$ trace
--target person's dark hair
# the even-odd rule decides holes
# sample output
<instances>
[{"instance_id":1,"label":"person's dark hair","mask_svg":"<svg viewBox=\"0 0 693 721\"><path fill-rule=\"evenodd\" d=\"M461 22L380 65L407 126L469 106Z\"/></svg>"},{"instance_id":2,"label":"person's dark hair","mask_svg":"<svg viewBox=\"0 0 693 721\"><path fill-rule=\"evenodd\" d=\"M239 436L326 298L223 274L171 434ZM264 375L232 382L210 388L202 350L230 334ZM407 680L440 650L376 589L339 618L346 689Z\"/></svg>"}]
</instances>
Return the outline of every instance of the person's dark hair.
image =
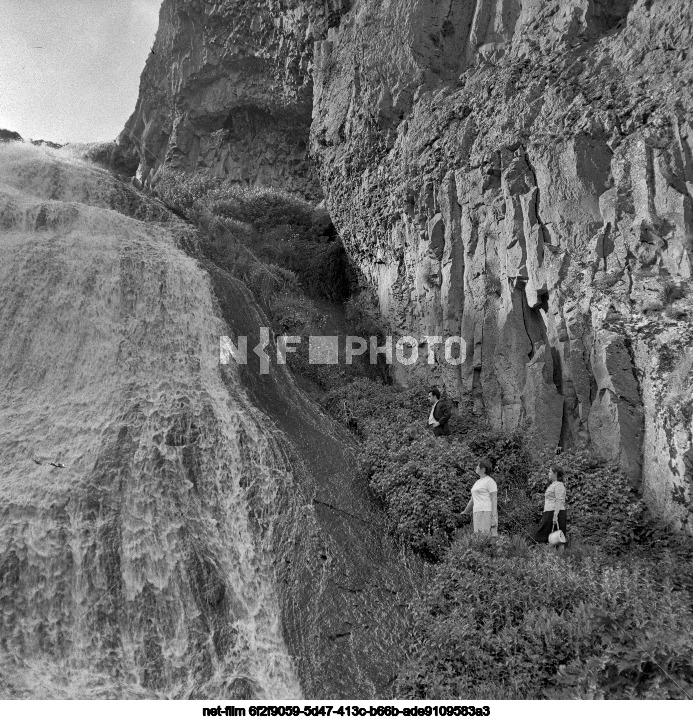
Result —
<instances>
[{"instance_id":1,"label":"person's dark hair","mask_svg":"<svg viewBox=\"0 0 693 721\"><path fill-rule=\"evenodd\" d=\"M430 388L429 389L429 393L433 394L437 399L440 399L441 395L440 390L436 387L432 387Z\"/></svg>"},{"instance_id":2,"label":"person's dark hair","mask_svg":"<svg viewBox=\"0 0 693 721\"><path fill-rule=\"evenodd\" d=\"M484 472L484 473L488 474L493 470L493 465L491 461L487 458L483 458L478 461L478 465Z\"/></svg>"},{"instance_id":3,"label":"person's dark hair","mask_svg":"<svg viewBox=\"0 0 693 721\"><path fill-rule=\"evenodd\" d=\"M555 473L557 481L562 482L563 482L564 476L564 471L561 467L556 465L552 465L550 469L551 471Z\"/></svg>"}]
</instances>

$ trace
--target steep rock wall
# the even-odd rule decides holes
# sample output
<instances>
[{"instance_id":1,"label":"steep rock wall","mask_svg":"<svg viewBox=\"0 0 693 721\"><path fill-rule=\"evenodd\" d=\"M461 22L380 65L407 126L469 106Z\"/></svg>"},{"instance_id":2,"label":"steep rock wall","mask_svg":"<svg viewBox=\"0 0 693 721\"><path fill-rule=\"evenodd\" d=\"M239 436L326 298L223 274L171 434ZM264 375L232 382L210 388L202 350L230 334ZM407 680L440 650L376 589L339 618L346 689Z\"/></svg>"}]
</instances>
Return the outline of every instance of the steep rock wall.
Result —
<instances>
[{"instance_id":1,"label":"steep rock wall","mask_svg":"<svg viewBox=\"0 0 693 721\"><path fill-rule=\"evenodd\" d=\"M322 195L307 154L312 107L312 46L349 6L348 0L330 0L326 2L301 2L297 0L231 0L215 1L163 0L157 37L142 76L138 104L118 141L125 152L135 155L139 162L138 179L150 183L152 174L163 162L175 169L212 173L248 185L269 185L296 192L315 200Z\"/></svg>"},{"instance_id":2,"label":"steep rock wall","mask_svg":"<svg viewBox=\"0 0 693 721\"><path fill-rule=\"evenodd\" d=\"M314 109L311 143L327 205L348 251L378 293L381 310L396 333L463 336L467 346L461 367L438 362L429 372L454 395L469 394L496 427L511 430L530 423L544 447L588 445L599 455L617 462L672 525L693 531L692 459L693 451L691 356L693 333L690 281L693 258L693 58L693 9L687 0L603 2L599 0L467 0L453 3L448 0L359 0L315 48Z\"/></svg>"}]
</instances>

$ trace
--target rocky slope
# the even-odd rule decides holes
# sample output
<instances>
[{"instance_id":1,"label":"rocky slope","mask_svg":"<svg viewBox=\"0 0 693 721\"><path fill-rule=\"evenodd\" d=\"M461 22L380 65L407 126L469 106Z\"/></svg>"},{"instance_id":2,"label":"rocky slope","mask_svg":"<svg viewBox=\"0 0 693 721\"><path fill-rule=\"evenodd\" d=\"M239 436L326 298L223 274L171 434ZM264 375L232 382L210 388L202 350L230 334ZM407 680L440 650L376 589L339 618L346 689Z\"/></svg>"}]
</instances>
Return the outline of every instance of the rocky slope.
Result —
<instances>
[{"instance_id":1,"label":"rocky slope","mask_svg":"<svg viewBox=\"0 0 693 721\"><path fill-rule=\"evenodd\" d=\"M276 184L317 199L322 193L346 248L380 298L381 311L397 334L462 335L467 345L461 367L441 363L427 370L455 396L469 394L495 426L511 430L530 423L544 449L582 444L619 463L654 506L677 527L693 531L692 326L690 291L693 211L691 5L687 0L390 0L180 2L165 0L155 50L146 67L138 107L121 138L122 146L139 157L141 180L164 160L176 167L224 174L243 182ZM312 106L310 147L320 187L304 153Z\"/></svg>"}]
</instances>

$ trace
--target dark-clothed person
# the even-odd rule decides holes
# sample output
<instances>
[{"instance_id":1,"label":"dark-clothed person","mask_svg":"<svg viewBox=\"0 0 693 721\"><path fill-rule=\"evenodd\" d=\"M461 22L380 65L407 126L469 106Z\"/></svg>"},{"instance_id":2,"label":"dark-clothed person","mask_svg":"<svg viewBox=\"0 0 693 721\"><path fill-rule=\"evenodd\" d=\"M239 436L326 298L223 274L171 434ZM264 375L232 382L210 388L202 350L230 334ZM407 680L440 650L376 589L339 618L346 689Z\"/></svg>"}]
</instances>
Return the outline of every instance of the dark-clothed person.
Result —
<instances>
[{"instance_id":1,"label":"dark-clothed person","mask_svg":"<svg viewBox=\"0 0 693 721\"><path fill-rule=\"evenodd\" d=\"M433 387L429 392L428 399L432 405L428 421L429 428L431 428L435 436L449 435L450 431L448 423L451 416L451 411L448 403L446 399L441 399L441 394L438 388Z\"/></svg>"}]
</instances>

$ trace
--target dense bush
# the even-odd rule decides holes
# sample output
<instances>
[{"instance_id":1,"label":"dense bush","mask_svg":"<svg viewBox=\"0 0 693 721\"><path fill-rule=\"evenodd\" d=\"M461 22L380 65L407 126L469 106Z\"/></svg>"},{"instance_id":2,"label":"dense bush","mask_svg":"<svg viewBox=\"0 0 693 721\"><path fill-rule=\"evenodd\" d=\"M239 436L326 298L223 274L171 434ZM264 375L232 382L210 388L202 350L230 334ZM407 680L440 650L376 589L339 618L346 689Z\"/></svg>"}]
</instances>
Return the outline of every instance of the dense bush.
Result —
<instances>
[{"instance_id":1,"label":"dense bush","mask_svg":"<svg viewBox=\"0 0 693 721\"><path fill-rule=\"evenodd\" d=\"M78 158L109 167L111 163L111 159L116 149L116 144L112 141L104 142L82 143L71 143L66 146L64 152Z\"/></svg>"},{"instance_id":2,"label":"dense bush","mask_svg":"<svg viewBox=\"0 0 693 721\"><path fill-rule=\"evenodd\" d=\"M313 205L281 190L261 187L249 188L223 182L208 190L204 199L205 206L218 217L234 219L251 224L259 230L270 229L280 226L294 226L308 230L313 226Z\"/></svg>"},{"instance_id":3,"label":"dense bush","mask_svg":"<svg viewBox=\"0 0 693 721\"><path fill-rule=\"evenodd\" d=\"M683 698L693 692L693 642L689 631L693 618L684 595L661 587L640 571L618 565L610 568L596 552L578 560L567 553L564 558L527 544L519 537L494 542L469 535L456 543L412 607L414 621L409 648L409 659L396 681L395 694L401 698Z\"/></svg>"},{"instance_id":4,"label":"dense bush","mask_svg":"<svg viewBox=\"0 0 693 721\"><path fill-rule=\"evenodd\" d=\"M301 336L302 342L296 346L295 352L287 353L287 364L292 371L302 382L303 388L313 395L321 396L324 392L341 386L360 375L361 368L356 366L347 366L341 363L335 365L310 363L308 337L325 335L326 316L313 300L300 292L293 291L275 296L268 310L273 330L278 334Z\"/></svg>"},{"instance_id":5,"label":"dense bush","mask_svg":"<svg viewBox=\"0 0 693 721\"><path fill-rule=\"evenodd\" d=\"M435 438L426 427L429 409L426 384L417 384L407 389L399 389L368 380L361 380L327 394L325 408L343 421L354 418L365 442L360 455L360 475L383 507L389 532L429 560L441 559L458 529L469 517L459 517L470 497L470 490L477 477L474 470L480 457L486 456L494 462L493 476L499 486L499 522L504 509L517 511L518 492L526 483L530 462L519 437L491 431L477 418L474 424L466 422L448 437ZM520 511L526 523L526 511Z\"/></svg>"},{"instance_id":6,"label":"dense bush","mask_svg":"<svg viewBox=\"0 0 693 721\"><path fill-rule=\"evenodd\" d=\"M286 297L288 293L299 293L299 281L295 274L289 270L260 260L240 239L246 231L242 223L219 232L210 231L199 235L196 248L218 266L244 281L252 291L258 301L267 309L277 304L277 299Z\"/></svg>"},{"instance_id":7,"label":"dense bush","mask_svg":"<svg viewBox=\"0 0 693 721\"><path fill-rule=\"evenodd\" d=\"M70 143L63 146L47 141L31 141L35 144L57 149L61 147L61 153L83 160L100 165L126 178L130 178L137 172L138 160L136 156L127 153L115 142Z\"/></svg>"},{"instance_id":8,"label":"dense bush","mask_svg":"<svg viewBox=\"0 0 693 721\"><path fill-rule=\"evenodd\" d=\"M248 188L213 176L184 173L164 168L157 177L154 190L164 202L195 221L211 215L227 232L223 236L228 245L241 244L250 250L258 261L283 268L294 273L300 282L304 291L310 295L340 301L348 298L354 281L353 272L341 242L330 235L331 224L324 210L314 208L310 203L281 190L270 188Z\"/></svg>"},{"instance_id":9,"label":"dense bush","mask_svg":"<svg viewBox=\"0 0 693 721\"><path fill-rule=\"evenodd\" d=\"M430 560L440 560L461 522L460 514L469 500L469 491L476 478L473 470L476 460L462 444L434 438L421 429L411 428L404 438L394 436L388 428L369 437L364 452L364 474L371 490L385 507L388 531L406 543L414 550Z\"/></svg>"},{"instance_id":10,"label":"dense bush","mask_svg":"<svg viewBox=\"0 0 693 721\"><path fill-rule=\"evenodd\" d=\"M427 386L419 384L405 390L362 379L325 394L324 408L345 423L355 419L363 438L358 471L383 508L387 531L433 564L424 575L421 596L411 603L412 626L405 664L392 689L398 698L684 698L693 692L693 640L689 631L693 615L690 592L693 575L690 547L653 524L641 499L618 469L583 452L566 453L557 459L531 460L521 436L495 433L465 408L452 419L453 433L449 438L435 438L425 429L428 412ZM491 457L499 490L499 539L491 540L460 533L460 512L467 503L478 457ZM530 535L541 516L550 462L558 460L566 472L571 544L562 556L534 543Z\"/></svg>"},{"instance_id":11,"label":"dense bush","mask_svg":"<svg viewBox=\"0 0 693 721\"><path fill-rule=\"evenodd\" d=\"M326 410L340 420L344 421L343 409L345 404L356 418L365 438L384 426L393 427L394 432L413 423L422 418L427 419L429 410L426 398L426 388L420 385L407 389L375 382L367 379L360 379L324 395L323 405Z\"/></svg>"},{"instance_id":12,"label":"dense bush","mask_svg":"<svg viewBox=\"0 0 693 721\"><path fill-rule=\"evenodd\" d=\"M195 220L194 206L198 201L204 204L204 200L209 192L218 188L221 184L222 180L213 176L201 174L189 174L171 170L166 168L158 173L154 188L155 193L167 204Z\"/></svg>"},{"instance_id":13,"label":"dense bush","mask_svg":"<svg viewBox=\"0 0 693 721\"><path fill-rule=\"evenodd\" d=\"M386 330L379 312L378 301L374 293L364 289L358 295L354 295L347 300L345 304L346 319L349 323L353 335L366 338L375 336L381 343L386 335Z\"/></svg>"},{"instance_id":14,"label":"dense bush","mask_svg":"<svg viewBox=\"0 0 693 721\"><path fill-rule=\"evenodd\" d=\"M428 412L427 386L421 383L404 390L366 379L338 387L322 400L327 411L344 423L357 428L365 441L360 454L360 473L385 510L389 530L431 559L440 559L456 529L460 505L466 505L470 487L476 478L473 470L479 457L488 457L494 465L493 475L498 485L499 533L520 533L529 541L541 519L549 467L553 462L565 468L568 512L568 535L571 543L579 542L601 546L611 555L629 552L640 564L649 565L654 578L670 577L677 589L693 590L693 542L684 542L652 518L642 498L617 467L585 451L571 451L556 457L532 460L521 435L495 432L464 406L450 420L451 434L447 439L435 439L426 428Z\"/></svg>"},{"instance_id":15,"label":"dense bush","mask_svg":"<svg viewBox=\"0 0 693 721\"><path fill-rule=\"evenodd\" d=\"M312 335L323 335L325 318L316 305L319 299L341 301L351 293L352 272L340 241L331 237L333 230L326 211L280 190L264 188L245 188L211 176L189 174L165 169L158 174L155 190L164 202L198 223L202 230L193 245L182 241L181 246L204 255L217 265L245 282L263 307L276 334L300 336L303 341L287 358L288 367L304 382L304 389L310 392L320 392L334 387L358 376L363 369L361 363L356 366L310 364L307 339Z\"/></svg>"},{"instance_id":16,"label":"dense bush","mask_svg":"<svg viewBox=\"0 0 693 721\"><path fill-rule=\"evenodd\" d=\"M248 224L259 230L267 230L282 226L295 226L310 230L313 226L314 218L313 205L280 189L260 187L249 188L216 176L196 173L190 173L164 168L157 175L153 190L165 202L186 213L193 210L197 204L219 218Z\"/></svg>"},{"instance_id":17,"label":"dense bush","mask_svg":"<svg viewBox=\"0 0 693 721\"><path fill-rule=\"evenodd\" d=\"M292 226L279 226L262 234L261 240L254 245L254 249L263 259L291 270L299 277L306 293L314 297L321 297L340 302L349 296L353 282L352 271L341 241L326 239L306 231L301 231Z\"/></svg>"},{"instance_id":18,"label":"dense bush","mask_svg":"<svg viewBox=\"0 0 693 721\"><path fill-rule=\"evenodd\" d=\"M564 454L552 460L564 469L568 512L571 532L590 542L599 543L616 553L633 542L646 540L653 531L644 501L616 465L599 459L591 452L581 450ZM551 463L547 462L538 467L530 481L530 491L543 491L548 484L548 467Z\"/></svg>"}]
</instances>

